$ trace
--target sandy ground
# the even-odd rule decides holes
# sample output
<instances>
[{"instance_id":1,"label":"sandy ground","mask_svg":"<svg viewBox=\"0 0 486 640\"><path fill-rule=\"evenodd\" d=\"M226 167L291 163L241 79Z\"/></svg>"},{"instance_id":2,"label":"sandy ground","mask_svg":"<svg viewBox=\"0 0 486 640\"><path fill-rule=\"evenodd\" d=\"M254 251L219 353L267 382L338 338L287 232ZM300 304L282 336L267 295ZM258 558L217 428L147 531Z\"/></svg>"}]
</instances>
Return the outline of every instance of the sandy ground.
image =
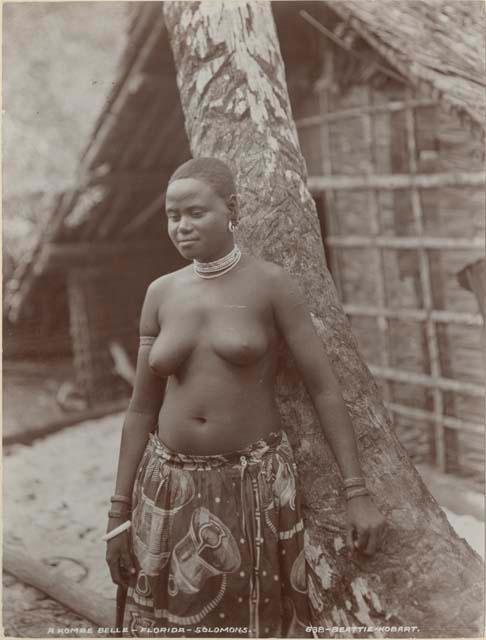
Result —
<instances>
[{"instance_id":1,"label":"sandy ground","mask_svg":"<svg viewBox=\"0 0 486 640\"><path fill-rule=\"evenodd\" d=\"M20 545L30 554L54 566L73 579L81 581L92 589L106 594L114 589L105 566L105 543L100 539L106 528L106 515L110 507L109 499L113 492L120 436L122 415L115 415L72 427L35 442L31 446L15 445L5 449L4 470L4 540Z\"/></svg>"},{"instance_id":2,"label":"sandy ground","mask_svg":"<svg viewBox=\"0 0 486 640\"><path fill-rule=\"evenodd\" d=\"M105 543L100 540L106 526L106 514L110 506L109 497L113 493L121 426L123 416L118 414L72 427L35 442L31 446L15 445L4 449L4 540L19 546L29 555L43 562L64 575L107 597L115 598L115 587L111 581L105 561ZM3 594L4 604L3 624L6 635L21 637L42 637L50 626L91 626L34 590L6 575ZM447 510L447 515L459 535L466 538L471 546L484 558L484 523L470 516L464 515L459 516Z\"/></svg>"},{"instance_id":3,"label":"sandy ground","mask_svg":"<svg viewBox=\"0 0 486 640\"><path fill-rule=\"evenodd\" d=\"M485 527L484 522L478 520L472 516L455 514L444 508L443 509L456 532L459 536L465 539L468 543L484 560L485 556L485 542L484 538L485 534Z\"/></svg>"},{"instance_id":4,"label":"sandy ground","mask_svg":"<svg viewBox=\"0 0 486 640\"><path fill-rule=\"evenodd\" d=\"M56 401L56 394L61 384L72 379L73 373L71 363L44 364L37 362L14 362L4 361L2 384L3 396L2 414L3 418L2 429L3 437L16 435L43 427L47 423L66 418L66 414Z\"/></svg>"},{"instance_id":5,"label":"sandy ground","mask_svg":"<svg viewBox=\"0 0 486 640\"><path fill-rule=\"evenodd\" d=\"M56 571L108 597L115 598L115 586L111 581L104 558L106 544L100 539L106 528L106 517L110 504L109 499L113 492L122 419L122 415L116 415L72 427L34 442L32 446L16 445L4 448L4 490L3 494L4 540L19 546L29 555L42 561ZM3 593L3 622L5 634L17 637L44 637L49 626L93 626L49 599L46 602L41 592L12 581L9 575ZM47 607L48 611L44 616L40 610Z\"/></svg>"},{"instance_id":6,"label":"sandy ground","mask_svg":"<svg viewBox=\"0 0 486 640\"><path fill-rule=\"evenodd\" d=\"M83 627L87 628L93 625L64 607L41 592L17 580L14 576L3 573L3 614L2 618L4 634L9 637L23 637L34 638L46 636L45 630L51 627L60 628ZM79 633L73 637L79 637Z\"/></svg>"}]
</instances>

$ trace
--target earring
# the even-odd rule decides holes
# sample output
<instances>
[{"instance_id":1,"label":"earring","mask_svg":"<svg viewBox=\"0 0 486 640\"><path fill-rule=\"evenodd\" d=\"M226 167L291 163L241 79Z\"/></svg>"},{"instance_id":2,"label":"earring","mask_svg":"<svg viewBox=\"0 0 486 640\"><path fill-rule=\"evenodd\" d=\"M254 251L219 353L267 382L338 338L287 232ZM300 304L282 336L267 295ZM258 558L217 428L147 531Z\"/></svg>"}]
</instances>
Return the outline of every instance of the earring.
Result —
<instances>
[{"instance_id":1,"label":"earring","mask_svg":"<svg viewBox=\"0 0 486 640\"><path fill-rule=\"evenodd\" d=\"M235 233L234 232L237 227L237 222L236 224L232 221L234 220L230 220L228 224L228 227L231 233Z\"/></svg>"}]
</instances>

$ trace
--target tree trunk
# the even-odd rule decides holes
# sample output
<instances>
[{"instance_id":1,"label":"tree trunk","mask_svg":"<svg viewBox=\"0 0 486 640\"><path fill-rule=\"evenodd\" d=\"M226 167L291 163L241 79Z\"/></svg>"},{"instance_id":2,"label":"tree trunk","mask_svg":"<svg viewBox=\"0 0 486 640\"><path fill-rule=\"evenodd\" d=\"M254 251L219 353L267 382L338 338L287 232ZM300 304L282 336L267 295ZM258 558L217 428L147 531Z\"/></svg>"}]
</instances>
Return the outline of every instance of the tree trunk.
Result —
<instances>
[{"instance_id":1,"label":"tree trunk","mask_svg":"<svg viewBox=\"0 0 486 640\"><path fill-rule=\"evenodd\" d=\"M349 557L345 545L345 512L341 476L317 420L312 404L288 355L282 363L278 394L283 424L291 438L300 472L306 524L306 557L309 568L308 587L316 624L329 628L318 635L330 637L330 627L361 627L359 637L411 635L425 637L483 635L482 602L483 567L481 559L456 535L395 436L376 385L362 359L326 267L317 214L306 184L306 169L291 112L281 54L269 2L164 2L164 12L175 61L185 124L193 156L216 156L228 162L237 176L241 216L236 238L243 250L284 266L296 279L304 290L316 328L329 353L354 425L362 466L375 501L389 523L383 550L373 558ZM405 625L405 631L394 633L393 626ZM354 635L348 629L340 635Z\"/></svg>"},{"instance_id":2,"label":"tree trunk","mask_svg":"<svg viewBox=\"0 0 486 640\"><path fill-rule=\"evenodd\" d=\"M32 557L26 550L8 542L4 542L3 549L3 569L25 583L32 586L46 594L58 602L96 625L101 625L104 629L115 628L115 602L103 594L97 593L71 579L49 569L41 562ZM59 623L51 618L49 626L59 628ZM85 637L100 637L94 629L94 633L90 633Z\"/></svg>"}]
</instances>

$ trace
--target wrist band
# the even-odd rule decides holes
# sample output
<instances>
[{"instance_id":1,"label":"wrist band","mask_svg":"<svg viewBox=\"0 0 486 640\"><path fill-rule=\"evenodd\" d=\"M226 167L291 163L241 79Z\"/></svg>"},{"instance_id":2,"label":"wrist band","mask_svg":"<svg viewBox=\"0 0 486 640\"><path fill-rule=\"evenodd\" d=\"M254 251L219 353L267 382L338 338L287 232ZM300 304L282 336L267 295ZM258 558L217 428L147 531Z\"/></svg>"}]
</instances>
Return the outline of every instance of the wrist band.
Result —
<instances>
[{"instance_id":1,"label":"wrist band","mask_svg":"<svg viewBox=\"0 0 486 640\"><path fill-rule=\"evenodd\" d=\"M128 530L131 526L131 520L126 520L126 521L102 536L101 540L103 541L107 541L115 537L124 531Z\"/></svg>"},{"instance_id":2,"label":"wrist band","mask_svg":"<svg viewBox=\"0 0 486 640\"><path fill-rule=\"evenodd\" d=\"M365 481L364 477L354 477L350 478L344 479L343 483L346 488L350 488L356 486L363 486L365 485Z\"/></svg>"},{"instance_id":3,"label":"wrist band","mask_svg":"<svg viewBox=\"0 0 486 640\"><path fill-rule=\"evenodd\" d=\"M120 502L125 503L129 505L131 505L131 499L125 496L116 494L112 496L111 496L110 500L112 503L115 502Z\"/></svg>"},{"instance_id":4,"label":"wrist band","mask_svg":"<svg viewBox=\"0 0 486 640\"><path fill-rule=\"evenodd\" d=\"M346 500L349 500L355 497L369 495L369 491L364 487L360 487L362 488L357 488L346 493Z\"/></svg>"},{"instance_id":5,"label":"wrist band","mask_svg":"<svg viewBox=\"0 0 486 640\"><path fill-rule=\"evenodd\" d=\"M132 512L129 510L123 512L119 511L110 510L108 513L108 516L111 517L118 518L129 515Z\"/></svg>"},{"instance_id":6,"label":"wrist band","mask_svg":"<svg viewBox=\"0 0 486 640\"><path fill-rule=\"evenodd\" d=\"M362 486L346 487L345 488L345 493L348 494L353 493L357 491L367 491L367 487L364 485L360 485Z\"/></svg>"}]
</instances>

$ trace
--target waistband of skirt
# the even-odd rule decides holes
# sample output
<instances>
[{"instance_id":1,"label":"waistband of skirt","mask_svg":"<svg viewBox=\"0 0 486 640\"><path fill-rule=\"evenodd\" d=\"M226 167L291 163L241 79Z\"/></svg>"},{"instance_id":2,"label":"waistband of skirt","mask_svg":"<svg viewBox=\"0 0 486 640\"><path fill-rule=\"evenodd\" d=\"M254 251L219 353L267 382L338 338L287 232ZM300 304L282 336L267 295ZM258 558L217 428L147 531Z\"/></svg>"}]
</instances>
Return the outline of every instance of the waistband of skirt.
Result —
<instances>
[{"instance_id":1,"label":"waistband of skirt","mask_svg":"<svg viewBox=\"0 0 486 640\"><path fill-rule=\"evenodd\" d=\"M227 464L241 463L241 458L245 458L248 462L260 460L264 455L276 450L283 445L288 445L288 438L284 430L278 430L270 433L265 437L251 443L242 448L227 452L216 454L197 455L178 452L171 449L162 441L156 433L150 433L148 445L154 454L163 458L169 462L173 462L182 465L190 465L219 466Z\"/></svg>"}]
</instances>

